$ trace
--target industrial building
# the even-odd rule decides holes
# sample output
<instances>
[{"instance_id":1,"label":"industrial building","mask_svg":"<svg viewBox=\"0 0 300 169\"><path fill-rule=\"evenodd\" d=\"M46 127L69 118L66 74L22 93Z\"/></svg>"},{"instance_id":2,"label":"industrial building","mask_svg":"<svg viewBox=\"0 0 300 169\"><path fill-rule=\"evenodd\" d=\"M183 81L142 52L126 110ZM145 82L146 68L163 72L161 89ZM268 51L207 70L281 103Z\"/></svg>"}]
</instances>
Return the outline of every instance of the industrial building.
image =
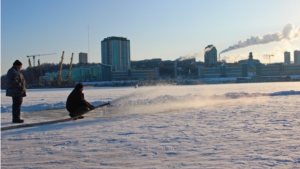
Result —
<instances>
[{"instance_id":1,"label":"industrial building","mask_svg":"<svg viewBox=\"0 0 300 169\"><path fill-rule=\"evenodd\" d=\"M88 63L88 54L86 53L80 52L79 55L79 62L80 64L84 64Z\"/></svg>"},{"instance_id":2,"label":"industrial building","mask_svg":"<svg viewBox=\"0 0 300 169\"><path fill-rule=\"evenodd\" d=\"M121 37L117 37L111 36L113 37L108 37L101 41L101 54L102 64L111 65L112 67L112 71L126 71L130 69L131 69L130 56L130 41L126 38Z\"/></svg>"}]
</instances>

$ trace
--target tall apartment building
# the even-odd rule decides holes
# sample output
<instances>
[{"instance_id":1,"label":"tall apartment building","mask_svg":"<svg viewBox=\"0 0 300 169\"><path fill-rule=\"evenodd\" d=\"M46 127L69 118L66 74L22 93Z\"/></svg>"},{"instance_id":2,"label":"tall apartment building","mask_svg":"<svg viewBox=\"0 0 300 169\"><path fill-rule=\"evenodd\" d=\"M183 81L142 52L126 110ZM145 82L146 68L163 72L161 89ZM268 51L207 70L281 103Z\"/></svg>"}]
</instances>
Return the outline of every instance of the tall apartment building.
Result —
<instances>
[{"instance_id":1,"label":"tall apartment building","mask_svg":"<svg viewBox=\"0 0 300 169\"><path fill-rule=\"evenodd\" d=\"M288 51L284 52L284 62L287 66L288 65L291 63L290 58L290 52L286 52Z\"/></svg>"},{"instance_id":2,"label":"tall apartment building","mask_svg":"<svg viewBox=\"0 0 300 169\"><path fill-rule=\"evenodd\" d=\"M217 52L216 48L212 45L208 45L205 49L205 53L204 57L205 61L204 60L205 64L205 65L210 66L216 65L217 63Z\"/></svg>"},{"instance_id":3,"label":"tall apartment building","mask_svg":"<svg viewBox=\"0 0 300 169\"><path fill-rule=\"evenodd\" d=\"M294 64L296 64L300 65L300 51L296 50L294 52Z\"/></svg>"},{"instance_id":4,"label":"tall apartment building","mask_svg":"<svg viewBox=\"0 0 300 169\"><path fill-rule=\"evenodd\" d=\"M101 41L101 54L102 64L112 65L111 66L113 71L124 71L130 69L131 69L130 56L130 41L126 38L121 37L117 37L111 36L113 37L108 37Z\"/></svg>"},{"instance_id":5,"label":"tall apartment building","mask_svg":"<svg viewBox=\"0 0 300 169\"><path fill-rule=\"evenodd\" d=\"M284 62L287 66L288 65L291 63L290 58L290 52L286 52L288 51L284 52Z\"/></svg>"},{"instance_id":6,"label":"tall apartment building","mask_svg":"<svg viewBox=\"0 0 300 169\"><path fill-rule=\"evenodd\" d=\"M88 63L88 54L86 53L80 52L79 55L79 63Z\"/></svg>"}]
</instances>

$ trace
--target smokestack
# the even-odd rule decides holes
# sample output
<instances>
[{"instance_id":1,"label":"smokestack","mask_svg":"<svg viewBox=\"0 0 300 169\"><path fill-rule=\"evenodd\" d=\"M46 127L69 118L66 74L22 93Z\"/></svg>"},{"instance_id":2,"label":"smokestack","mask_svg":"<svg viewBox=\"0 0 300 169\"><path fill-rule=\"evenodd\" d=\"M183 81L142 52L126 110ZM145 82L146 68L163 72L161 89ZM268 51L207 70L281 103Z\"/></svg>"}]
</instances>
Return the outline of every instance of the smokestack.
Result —
<instances>
[{"instance_id":1,"label":"smokestack","mask_svg":"<svg viewBox=\"0 0 300 169\"><path fill-rule=\"evenodd\" d=\"M282 32L277 32L268 34L263 36L264 37L256 36L251 36L250 38L243 41L242 40L222 51L221 52L220 54L223 53L233 50L243 48L250 46L256 45L265 44L273 42L278 42L284 40L291 40L300 37L300 27L294 29L294 25L292 24L288 24L283 28Z\"/></svg>"}]
</instances>

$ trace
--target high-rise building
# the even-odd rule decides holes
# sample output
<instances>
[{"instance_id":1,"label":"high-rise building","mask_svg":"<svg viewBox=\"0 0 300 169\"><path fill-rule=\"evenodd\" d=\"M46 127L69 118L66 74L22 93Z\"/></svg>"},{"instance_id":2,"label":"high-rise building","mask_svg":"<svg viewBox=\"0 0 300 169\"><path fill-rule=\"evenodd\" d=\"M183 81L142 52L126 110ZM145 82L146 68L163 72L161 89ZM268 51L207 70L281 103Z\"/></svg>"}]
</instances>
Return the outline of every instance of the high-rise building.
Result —
<instances>
[{"instance_id":1,"label":"high-rise building","mask_svg":"<svg viewBox=\"0 0 300 169\"><path fill-rule=\"evenodd\" d=\"M300 51L296 50L294 52L294 64L299 64L300 66Z\"/></svg>"},{"instance_id":2,"label":"high-rise building","mask_svg":"<svg viewBox=\"0 0 300 169\"><path fill-rule=\"evenodd\" d=\"M217 64L217 52L216 48L212 45L208 45L205 49L205 54L204 56L205 60L205 64L208 66L213 66Z\"/></svg>"},{"instance_id":3,"label":"high-rise building","mask_svg":"<svg viewBox=\"0 0 300 169\"><path fill-rule=\"evenodd\" d=\"M288 65L291 63L290 60L290 52L286 52L288 51L284 52L284 62L287 66Z\"/></svg>"},{"instance_id":4,"label":"high-rise building","mask_svg":"<svg viewBox=\"0 0 300 169\"><path fill-rule=\"evenodd\" d=\"M80 52L79 55L79 63L88 63L88 54L86 53Z\"/></svg>"},{"instance_id":5,"label":"high-rise building","mask_svg":"<svg viewBox=\"0 0 300 169\"><path fill-rule=\"evenodd\" d=\"M113 71L122 71L131 69L130 56L130 41L126 38L121 37L117 37L111 36L113 37L108 37L101 41L101 54L102 64L112 65L111 66Z\"/></svg>"}]
</instances>

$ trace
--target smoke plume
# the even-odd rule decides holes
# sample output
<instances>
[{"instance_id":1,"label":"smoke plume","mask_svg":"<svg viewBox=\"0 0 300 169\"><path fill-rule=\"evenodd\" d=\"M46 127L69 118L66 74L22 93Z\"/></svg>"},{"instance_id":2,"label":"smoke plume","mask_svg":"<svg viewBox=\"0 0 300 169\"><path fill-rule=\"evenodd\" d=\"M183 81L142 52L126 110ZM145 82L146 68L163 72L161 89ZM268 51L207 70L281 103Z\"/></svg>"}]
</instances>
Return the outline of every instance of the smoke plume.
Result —
<instances>
[{"instance_id":1,"label":"smoke plume","mask_svg":"<svg viewBox=\"0 0 300 169\"><path fill-rule=\"evenodd\" d=\"M199 57L203 55L203 52L198 52L196 53L190 53L186 55L182 56L181 56L175 60L177 61L181 61L189 59L195 59L193 58L197 59L195 58Z\"/></svg>"},{"instance_id":2,"label":"smoke plume","mask_svg":"<svg viewBox=\"0 0 300 169\"><path fill-rule=\"evenodd\" d=\"M194 56L180 56L180 57L175 60L177 61L181 61L191 59L197 58Z\"/></svg>"},{"instance_id":3,"label":"smoke plume","mask_svg":"<svg viewBox=\"0 0 300 169\"><path fill-rule=\"evenodd\" d=\"M300 27L296 28L294 28L294 25L289 23L290 24L285 25L285 26L282 31L283 32L277 32L268 34L263 36L264 37L256 36L252 36L244 41L240 41L226 49L220 52L223 53L233 50L243 48L250 46L256 45L265 44L273 42L278 42L284 40L291 40L300 37Z\"/></svg>"}]
</instances>

